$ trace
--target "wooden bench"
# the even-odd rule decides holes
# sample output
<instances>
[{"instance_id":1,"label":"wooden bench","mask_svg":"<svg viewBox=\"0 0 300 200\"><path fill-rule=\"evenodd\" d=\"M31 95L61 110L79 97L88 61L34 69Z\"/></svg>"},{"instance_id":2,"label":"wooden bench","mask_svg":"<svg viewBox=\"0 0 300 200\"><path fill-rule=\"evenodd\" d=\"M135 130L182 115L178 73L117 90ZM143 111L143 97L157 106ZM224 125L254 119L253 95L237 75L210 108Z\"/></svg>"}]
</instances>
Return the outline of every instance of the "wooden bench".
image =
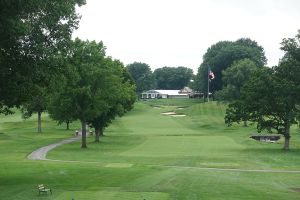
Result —
<instances>
[{"instance_id":1,"label":"wooden bench","mask_svg":"<svg viewBox=\"0 0 300 200\"><path fill-rule=\"evenodd\" d=\"M38 187L39 196L41 194L48 194L50 191L50 194L52 194L52 190L50 188L46 188L43 184L39 184Z\"/></svg>"}]
</instances>

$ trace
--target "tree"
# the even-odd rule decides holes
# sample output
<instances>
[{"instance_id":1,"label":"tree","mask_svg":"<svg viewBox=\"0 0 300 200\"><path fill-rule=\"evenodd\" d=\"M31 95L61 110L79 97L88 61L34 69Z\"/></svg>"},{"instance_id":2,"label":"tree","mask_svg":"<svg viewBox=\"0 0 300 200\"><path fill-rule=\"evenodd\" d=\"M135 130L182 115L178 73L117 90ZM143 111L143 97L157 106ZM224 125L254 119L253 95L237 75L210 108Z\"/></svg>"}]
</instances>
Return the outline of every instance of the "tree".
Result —
<instances>
[{"instance_id":1,"label":"tree","mask_svg":"<svg viewBox=\"0 0 300 200\"><path fill-rule=\"evenodd\" d=\"M91 120L100 113L105 105L105 101L102 100L103 96L108 94L102 91L107 85L112 76L110 70L104 65L105 49L102 42L99 43L79 40L78 38L74 40L68 54L68 65L69 69L63 83L61 81L61 87L55 92L51 93L50 102L54 105L62 105L55 109L62 109L63 104L62 101L70 101L73 107L69 112L74 119L78 119L81 121L82 131L82 142L81 147L86 149L86 126L88 121ZM50 115L55 115L50 111Z\"/></svg>"},{"instance_id":2,"label":"tree","mask_svg":"<svg viewBox=\"0 0 300 200\"><path fill-rule=\"evenodd\" d=\"M263 68L255 72L255 73L245 85L242 89L241 94L241 98L230 104L226 112L225 121L229 126L234 122L239 122L243 120L248 120L253 122L257 122L257 128L259 132L265 129L269 131L276 130L278 134L282 134L285 137L284 150L289 150L290 130L291 125L296 123L300 111L298 105L300 97L300 88L292 77L300 77L300 65L292 61L288 60L280 63L279 66L272 69L268 68Z\"/></svg>"},{"instance_id":3,"label":"tree","mask_svg":"<svg viewBox=\"0 0 300 200\"><path fill-rule=\"evenodd\" d=\"M135 88L134 84L126 69L124 68L122 63L117 60L112 60L108 57L109 64L115 68L113 69L119 70L119 79L114 81L111 85L109 89L109 94L106 100L106 108L98 115L94 119L89 122L95 129L95 142L100 142L100 136L103 136L104 129L114 120L116 116L121 116L128 111L131 110L134 103L136 99Z\"/></svg>"},{"instance_id":4,"label":"tree","mask_svg":"<svg viewBox=\"0 0 300 200\"><path fill-rule=\"evenodd\" d=\"M196 81L197 88L192 88L202 91L207 91L207 80L208 68L209 66L215 75L215 79L210 83L210 91L213 92L222 89L223 85L222 80L222 71L226 69L231 66L234 62L239 60L248 58L254 62L256 66L261 67L266 64L266 59L263 48L254 41L248 38L243 38L234 42L228 41L221 41L211 46L203 56L203 61L198 70Z\"/></svg>"},{"instance_id":5,"label":"tree","mask_svg":"<svg viewBox=\"0 0 300 200\"><path fill-rule=\"evenodd\" d=\"M154 87L154 77L151 70L150 66L147 64L145 63L135 62L133 63L126 66L128 67L126 67L128 71L131 75L136 85L136 90L138 94L142 93L144 91L155 88Z\"/></svg>"},{"instance_id":6,"label":"tree","mask_svg":"<svg viewBox=\"0 0 300 200\"><path fill-rule=\"evenodd\" d=\"M183 67L175 67L177 68L171 67L162 67L164 68L159 68L154 71L154 74L157 87L155 88L160 89L173 89L173 90L177 89L181 89L189 84L193 76L193 70L189 68Z\"/></svg>"},{"instance_id":7,"label":"tree","mask_svg":"<svg viewBox=\"0 0 300 200\"><path fill-rule=\"evenodd\" d=\"M282 43L281 43L282 45L281 49L286 52L282 60L285 61L293 62L295 66L299 66L300 60L300 30L298 30L298 32L295 38L287 38L283 39ZM300 84L299 74L298 73L294 73L294 71L291 71L288 73L292 80L299 86ZM298 116L297 115L297 120L300 122L300 112ZM300 104L298 101L298 108ZM300 127L300 123L299 124Z\"/></svg>"},{"instance_id":8,"label":"tree","mask_svg":"<svg viewBox=\"0 0 300 200\"><path fill-rule=\"evenodd\" d=\"M296 38L287 38L283 39L282 44L281 42L282 46L281 48L284 52L285 50L285 58L291 58L299 62L300 62L300 30L298 30L298 34L294 37Z\"/></svg>"},{"instance_id":9,"label":"tree","mask_svg":"<svg viewBox=\"0 0 300 200\"><path fill-rule=\"evenodd\" d=\"M223 85L224 85L222 90L216 92L215 95L217 100L225 101L229 101L229 102L239 98L240 96L240 91L242 87L249 79L254 72L258 67L256 65L253 60L247 59L243 59L241 60L235 61L231 66L223 71L222 74Z\"/></svg>"},{"instance_id":10,"label":"tree","mask_svg":"<svg viewBox=\"0 0 300 200\"><path fill-rule=\"evenodd\" d=\"M119 97L119 93L126 84L129 84L129 81L123 84L124 76L128 77L128 74L123 70L121 62L117 61L114 61L110 58L105 57L105 48L102 42L97 43L94 41L82 41L79 39L75 39L68 53L68 62L67 60L68 69L64 77L60 81L60 86L52 93L49 101L51 105L49 107L56 109L61 109L61 113L65 111L65 102L69 105L74 106L69 110L70 116L74 119L78 119L81 121L82 137L82 142L81 147L86 149L86 125L92 122L96 118L105 114L109 111L116 101L124 102L132 100L128 98L120 99ZM49 108L50 116L56 116L56 111ZM134 93L134 87L130 84L132 93Z\"/></svg>"},{"instance_id":11,"label":"tree","mask_svg":"<svg viewBox=\"0 0 300 200\"><path fill-rule=\"evenodd\" d=\"M22 117L25 119L29 118L33 115L31 114L37 113L38 117L38 126L37 131L38 133L42 133L42 113L46 110L47 98L46 93L47 93L45 88L40 87L36 85L35 86L34 90L31 94L30 92L31 96L28 97L26 102L22 104L21 113L22 111Z\"/></svg>"},{"instance_id":12,"label":"tree","mask_svg":"<svg viewBox=\"0 0 300 200\"><path fill-rule=\"evenodd\" d=\"M53 92L52 97L52 98L49 98L47 106L47 109L49 113L50 118L51 118L57 121L58 123L59 124L66 123L66 129L69 130L70 123L71 123L76 120L75 117L72 112L69 112L73 109L74 109L72 100L68 97L70 96L62 96L55 92ZM56 79L57 83L59 83L60 84L64 82L64 80L62 80ZM62 91L59 86L56 86L55 90L51 90L54 91L58 89L56 88L59 88L58 91ZM58 95L54 97L53 97L54 95Z\"/></svg>"},{"instance_id":13,"label":"tree","mask_svg":"<svg viewBox=\"0 0 300 200\"><path fill-rule=\"evenodd\" d=\"M242 119L247 119L254 122L257 122L257 127L258 131L266 129L270 131L274 129L285 138L284 146L284 150L289 150L290 132L290 128L292 124L299 123L300 109L299 105L300 99L300 47L300 33L299 31L295 38L283 39L282 45L281 49L285 51L285 54L279 65L272 68L263 68L257 71L256 72L245 85L242 89L241 94L241 98L231 103L226 111L225 121L229 126L234 122L238 122Z\"/></svg>"},{"instance_id":14,"label":"tree","mask_svg":"<svg viewBox=\"0 0 300 200\"><path fill-rule=\"evenodd\" d=\"M60 67L49 61L52 56L65 51L68 46L71 36L73 30L78 27L79 17L75 12L76 7L85 4L85 0L68 0L64 1L56 0L48 1L30 0L26 1L10 0L10 1L0 1L0 93L0 105L6 109L13 106L19 106L31 96L30 93L34 91L35 85L39 85L51 73L59 72Z\"/></svg>"}]
</instances>

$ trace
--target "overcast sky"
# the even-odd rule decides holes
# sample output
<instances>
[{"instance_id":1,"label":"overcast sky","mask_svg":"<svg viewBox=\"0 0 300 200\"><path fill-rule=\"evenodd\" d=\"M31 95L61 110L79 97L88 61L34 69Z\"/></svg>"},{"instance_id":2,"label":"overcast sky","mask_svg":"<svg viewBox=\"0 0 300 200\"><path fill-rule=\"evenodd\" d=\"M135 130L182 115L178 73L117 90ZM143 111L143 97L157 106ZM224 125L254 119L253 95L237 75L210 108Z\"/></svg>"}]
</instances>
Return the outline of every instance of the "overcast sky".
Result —
<instances>
[{"instance_id":1,"label":"overcast sky","mask_svg":"<svg viewBox=\"0 0 300 200\"><path fill-rule=\"evenodd\" d=\"M284 53L279 49L282 39L288 37L294 37L300 27L300 0L87 0L87 4L77 10L82 16L79 29L75 31L73 36L83 39L102 41L107 48L107 55L120 60L125 64L129 64L135 62L143 62L149 64L152 70L165 66L173 67L182 66L192 68L196 74L197 70L202 61L202 57L210 46L220 41L227 40L234 41L243 37L248 37L255 41L264 48L268 61L268 66L276 65Z\"/></svg>"}]
</instances>

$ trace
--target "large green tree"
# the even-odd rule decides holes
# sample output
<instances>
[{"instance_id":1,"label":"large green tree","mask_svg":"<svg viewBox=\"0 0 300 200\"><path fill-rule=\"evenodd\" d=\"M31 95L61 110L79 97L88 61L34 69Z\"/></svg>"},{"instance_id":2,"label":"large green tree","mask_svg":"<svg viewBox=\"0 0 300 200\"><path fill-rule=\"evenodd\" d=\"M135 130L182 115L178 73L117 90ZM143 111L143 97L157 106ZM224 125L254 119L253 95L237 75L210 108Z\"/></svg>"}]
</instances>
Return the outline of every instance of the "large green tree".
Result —
<instances>
[{"instance_id":1,"label":"large green tree","mask_svg":"<svg viewBox=\"0 0 300 200\"><path fill-rule=\"evenodd\" d=\"M71 36L73 30L78 27L79 17L76 11L76 6L80 6L84 4L86 0L67 0L63 1L57 0L46 1L32 0L15 0L5 1L0 1L0 93L0 104L2 108L8 108L12 106L18 106L30 97L29 93L33 92L36 85L44 84L49 74L60 71L60 66L53 62L49 61L52 56L63 52L68 46Z\"/></svg>"},{"instance_id":2,"label":"large green tree","mask_svg":"<svg viewBox=\"0 0 300 200\"><path fill-rule=\"evenodd\" d=\"M81 148L87 148L86 139L86 126L89 120L91 120L101 112L105 106L105 101L103 101L103 96L110 94L102 90L111 82L112 72L105 66L105 48L102 42L99 43L79 40L78 38L74 40L68 54L68 74L62 82L61 80L61 87L51 94L50 101L55 105L64 105L63 102L70 101L73 106L69 111L75 119L79 119L81 121L82 137L82 141ZM57 107L56 109L61 109L61 107ZM51 110L49 110L52 116Z\"/></svg>"},{"instance_id":3,"label":"large green tree","mask_svg":"<svg viewBox=\"0 0 300 200\"><path fill-rule=\"evenodd\" d=\"M50 116L55 117L56 109L62 109L61 113L65 111L64 105L72 105L69 111L70 115L73 119L78 119L81 121L82 141L81 147L86 149L86 126L92 122L98 117L108 112L115 103L126 102L132 100L121 94L125 85L134 93L134 89L131 80L124 82L125 77L129 77L122 67L123 65L118 61L114 61L110 58L105 56L105 48L102 42L97 43L94 41L82 41L79 39L75 39L68 53L67 63L68 67L65 75L60 81L60 87L57 87L56 91L53 91L49 101L51 105L49 107Z\"/></svg>"},{"instance_id":4,"label":"large green tree","mask_svg":"<svg viewBox=\"0 0 300 200\"><path fill-rule=\"evenodd\" d=\"M230 104L226 112L225 121L229 126L234 122L239 122L242 120L249 120L257 123L257 128L259 132L265 129L271 131L275 129L278 134L282 134L285 139L284 146L284 150L289 150L290 132L290 128L292 124L299 123L300 109L299 105L300 101L300 47L300 36L299 31L295 38L288 38L283 40L281 49L285 51L285 54L279 65L272 68L263 68L257 71L244 86L241 91L241 97L237 100Z\"/></svg>"},{"instance_id":5,"label":"large green tree","mask_svg":"<svg viewBox=\"0 0 300 200\"><path fill-rule=\"evenodd\" d=\"M242 87L249 79L254 72L258 68L254 62L255 61L253 61L249 59L244 59L236 61L229 67L222 72L223 88L222 90L216 91L215 96L217 100L226 101L224 102L229 102L239 98L240 96L240 91Z\"/></svg>"},{"instance_id":6,"label":"large green tree","mask_svg":"<svg viewBox=\"0 0 300 200\"><path fill-rule=\"evenodd\" d=\"M128 67L126 67L128 71L131 75L136 85L136 90L138 94L142 93L142 92L147 90L152 89L156 86L154 86L155 83L153 74L149 65L145 63L135 62L133 63L126 66Z\"/></svg>"},{"instance_id":7,"label":"large green tree","mask_svg":"<svg viewBox=\"0 0 300 200\"><path fill-rule=\"evenodd\" d=\"M293 61L288 60L280 63L278 67L270 68L264 68L256 71L254 75L244 86L242 90L240 99L230 104L226 112L225 121L229 126L234 122L239 122L243 120L248 120L257 123L257 128L259 132L266 129L269 131L276 130L277 134L281 134L285 137L284 149L289 150L290 130L291 125L296 123L300 111L298 105L300 94L300 88L292 77L300 76L300 65Z\"/></svg>"},{"instance_id":8,"label":"large green tree","mask_svg":"<svg viewBox=\"0 0 300 200\"><path fill-rule=\"evenodd\" d=\"M162 67L164 68L159 68L154 71L154 73L156 84L156 88L159 89L171 89L176 90L181 89L186 86L188 86L193 76L193 70L189 68L185 67Z\"/></svg>"},{"instance_id":9,"label":"large green tree","mask_svg":"<svg viewBox=\"0 0 300 200\"><path fill-rule=\"evenodd\" d=\"M234 42L228 41L222 41L215 44L211 46L203 56L203 61L199 68L198 67L198 72L195 81L195 88L193 89L199 90L203 92L207 92L208 74L208 66L212 70L215 75L215 79L210 82L210 91L213 92L222 89L223 85L222 80L222 71L226 69L231 66L234 62L239 60L248 58L254 62L256 66L260 67L265 65L267 60L265 56L263 48L254 41L248 38L243 38Z\"/></svg>"},{"instance_id":10,"label":"large green tree","mask_svg":"<svg viewBox=\"0 0 300 200\"><path fill-rule=\"evenodd\" d=\"M70 124L71 123L76 120L75 116L73 114L70 110L74 109L72 99L67 96L60 96L60 94L56 92L58 91L62 91L67 88L66 84L70 83L72 81L67 81L67 79L74 80L77 78L76 74L72 72L73 68L71 67L70 69L67 65L65 68L65 72L63 75L57 76L56 75L55 81L52 81L50 87L50 97L48 98L47 109L50 117L58 122L58 124L66 123L66 129L69 130ZM70 93L66 93L64 94L68 94Z\"/></svg>"},{"instance_id":11,"label":"large green tree","mask_svg":"<svg viewBox=\"0 0 300 200\"><path fill-rule=\"evenodd\" d=\"M116 60L112 60L108 57L106 64L110 65L114 70L114 75L118 75L114 80L114 81L109 84L109 87L105 88L108 92L105 98L106 107L104 107L101 113L96 116L89 122L95 129L95 142L100 142L100 136L102 136L105 128L118 116L122 116L125 113L133 108L133 105L136 99L135 87L134 83L127 70L120 61Z\"/></svg>"}]
</instances>

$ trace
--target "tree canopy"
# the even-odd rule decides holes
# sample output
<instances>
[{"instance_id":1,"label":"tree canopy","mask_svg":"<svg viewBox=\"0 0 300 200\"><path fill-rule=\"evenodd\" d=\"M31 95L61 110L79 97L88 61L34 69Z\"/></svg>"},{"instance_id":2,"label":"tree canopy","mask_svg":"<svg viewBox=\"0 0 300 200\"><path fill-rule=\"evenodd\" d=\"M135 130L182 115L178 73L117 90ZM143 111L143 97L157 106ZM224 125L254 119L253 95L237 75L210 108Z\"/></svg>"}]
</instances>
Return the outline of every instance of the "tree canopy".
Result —
<instances>
[{"instance_id":1,"label":"tree canopy","mask_svg":"<svg viewBox=\"0 0 300 200\"><path fill-rule=\"evenodd\" d=\"M254 75L249 80L242 88L240 98L230 104L226 112L225 121L229 126L234 122L238 122L248 120L257 123L257 128L259 132L266 129L270 132L274 130L279 134L283 135L285 139L284 147L285 151L289 149L290 133L290 129L291 125L297 123L299 120L300 109L299 105L300 101L300 63L298 59L299 53L299 46L294 43L297 39L283 39L282 48L287 52L279 65L272 68L268 68L264 67L255 71ZM299 34L295 37L298 38Z\"/></svg>"},{"instance_id":2,"label":"tree canopy","mask_svg":"<svg viewBox=\"0 0 300 200\"><path fill-rule=\"evenodd\" d=\"M97 115L95 115L93 119L88 122L95 128L95 142L100 142L99 138L103 133L104 129L118 116L122 116L125 113L133 108L133 105L136 99L135 86L130 76L128 76L129 73L126 68L124 68L123 64L117 60L113 60L107 57L107 64L112 67L119 72L118 79L116 79L110 83L109 87L105 88L108 92L105 100L106 106L102 111L102 112Z\"/></svg>"},{"instance_id":3,"label":"tree canopy","mask_svg":"<svg viewBox=\"0 0 300 200\"><path fill-rule=\"evenodd\" d=\"M193 70L189 68L185 67L162 67L164 68L159 68L154 71L153 73L155 77L156 83L156 88L159 89L172 89L176 90L177 89L181 89L189 84L193 76Z\"/></svg>"},{"instance_id":4,"label":"tree canopy","mask_svg":"<svg viewBox=\"0 0 300 200\"><path fill-rule=\"evenodd\" d=\"M68 54L68 70L65 77L61 80L60 87L51 95L50 100L51 107L57 109L62 109L62 112L65 112L64 105L72 105L72 107L69 111L70 116L74 119L78 119L81 121L82 129L82 148L86 148L86 125L94 121L97 117L102 116L118 103L130 108L131 107L125 103L129 102L133 104L135 95L131 96L134 92L134 88L129 80L124 81L124 68L122 63L105 56L105 48L102 42L97 43L94 41L82 41L78 39L75 39ZM53 109L49 109L50 115L55 117L57 111L53 111ZM131 97L130 98L126 98L125 94ZM120 113L112 113L115 115Z\"/></svg>"},{"instance_id":5,"label":"tree canopy","mask_svg":"<svg viewBox=\"0 0 300 200\"><path fill-rule=\"evenodd\" d=\"M265 56L263 48L254 41L248 38L242 38L234 42L228 41L221 41L211 46L203 56L203 61L199 68L198 67L198 72L196 77L195 82L196 89L205 92L207 89L207 80L208 68L209 66L215 75L215 79L210 83L210 91L213 92L222 89L223 85L222 80L222 71L226 69L232 65L236 61L247 58L254 62L256 66L260 67L265 65L267 60Z\"/></svg>"},{"instance_id":6,"label":"tree canopy","mask_svg":"<svg viewBox=\"0 0 300 200\"><path fill-rule=\"evenodd\" d=\"M248 59L243 59L241 60L235 61L230 67L222 71L223 90L216 91L215 95L217 100L229 102L239 98L240 96L240 91L242 87L249 79L257 68L258 68L252 60Z\"/></svg>"},{"instance_id":7,"label":"tree canopy","mask_svg":"<svg viewBox=\"0 0 300 200\"><path fill-rule=\"evenodd\" d=\"M136 89L137 93L140 93L147 90L152 89L156 86L154 86L155 84L154 77L151 70L150 66L147 64L145 63L135 62L133 63L126 66L126 67L128 71L131 75L136 85Z\"/></svg>"},{"instance_id":8,"label":"tree canopy","mask_svg":"<svg viewBox=\"0 0 300 200\"><path fill-rule=\"evenodd\" d=\"M35 84L41 85L47 82L49 74L60 70L59 66L54 62L49 61L53 55L63 52L68 46L71 36L72 31L78 27L79 17L75 10L76 6L80 6L85 4L85 0L68 0L64 1L56 0L50 1L28 0L26 1L13 0L9 1L1 1L0 4L0 92L0 100L2 108L10 108L8 107L19 105L27 99L28 93L32 92Z\"/></svg>"}]
</instances>

